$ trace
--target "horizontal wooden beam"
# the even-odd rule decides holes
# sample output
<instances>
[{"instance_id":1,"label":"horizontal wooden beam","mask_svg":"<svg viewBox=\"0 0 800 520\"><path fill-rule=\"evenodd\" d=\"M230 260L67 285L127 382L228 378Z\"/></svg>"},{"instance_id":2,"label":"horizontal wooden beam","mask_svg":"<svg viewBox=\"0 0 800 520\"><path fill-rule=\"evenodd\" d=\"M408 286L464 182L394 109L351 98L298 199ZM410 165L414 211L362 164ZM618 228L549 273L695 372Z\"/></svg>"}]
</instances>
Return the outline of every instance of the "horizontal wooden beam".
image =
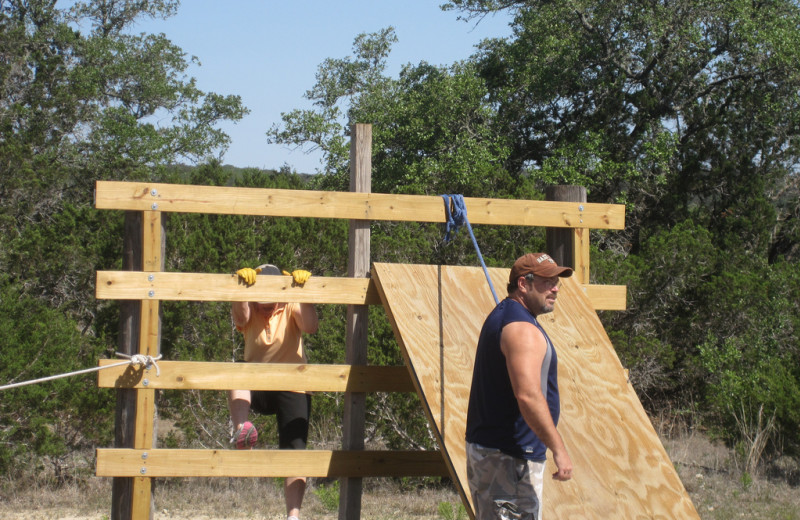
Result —
<instances>
[{"instance_id":1,"label":"horizontal wooden beam","mask_svg":"<svg viewBox=\"0 0 800 520\"><path fill-rule=\"evenodd\" d=\"M627 300L627 286L609 285L582 285L583 290L590 301L595 310L626 310Z\"/></svg>"},{"instance_id":2,"label":"horizontal wooden beam","mask_svg":"<svg viewBox=\"0 0 800 520\"><path fill-rule=\"evenodd\" d=\"M109 366L119 364L120 360L99 360L99 367L109 367L98 371L98 387L105 388L232 390L237 389L330 392L415 392L408 370L405 366L371 366L214 362L170 361L157 361L158 371L154 365L149 368L133 365Z\"/></svg>"},{"instance_id":3,"label":"horizontal wooden beam","mask_svg":"<svg viewBox=\"0 0 800 520\"><path fill-rule=\"evenodd\" d=\"M339 451L317 450L189 450L167 449L139 450L129 449L97 449L96 476L103 477L283 477L302 475L309 477L391 477L414 476L450 476L440 451Z\"/></svg>"},{"instance_id":4,"label":"horizontal wooden beam","mask_svg":"<svg viewBox=\"0 0 800 520\"><path fill-rule=\"evenodd\" d=\"M223 187L111 181L97 181L95 188L95 208L102 209L271 216L426 222L446 222L443 199L438 196L410 195ZM625 225L625 205L610 204L475 198L464 198L468 218L471 224L607 229L623 229Z\"/></svg>"},{"instance_id":5,"label":"horizontal wooden beam","mask_svg":"<svg viewBox=\"0 0 800 520\"><path fill-rule=\"evenodd\" d=\"M382 303L374 282L367 278L348 278L312 276L303 286L297 286L289 276L259 276L257 283L251 286L244 285L235 274L180 273L172 272L105 271L96 271L96 299L142 300L213 301L271 301L330 304L377 305ZM626 306L626 286L583 285L584 290L596 310L624 310Z\"/></svg>"},{"instance_id":6,"label":"horizontal wooden beam","mask_svg":"<svg viewBox=\"0 0 800 520\"><path fill-rule=\"evenodd\" d=\"M295 285L291 276L259 276L255 284L248 286L242 282L236 274L222 274L122 271L97 271L96 276L96 295L98 299L207 301L267 301L365 305L380 305L381 301L375 285L369 278L359 278L312 276L303 286Z\"/></svg>"}]
</instances>

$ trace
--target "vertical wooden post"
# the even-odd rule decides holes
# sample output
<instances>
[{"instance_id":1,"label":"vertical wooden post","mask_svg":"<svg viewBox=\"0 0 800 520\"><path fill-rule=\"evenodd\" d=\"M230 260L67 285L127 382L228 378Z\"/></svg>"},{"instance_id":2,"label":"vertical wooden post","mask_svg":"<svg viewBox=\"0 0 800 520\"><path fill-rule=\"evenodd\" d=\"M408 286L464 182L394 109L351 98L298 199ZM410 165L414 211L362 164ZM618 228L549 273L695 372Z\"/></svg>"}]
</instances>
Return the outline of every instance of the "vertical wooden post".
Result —
<instances>
[{"instance_id":1,"label":"vertical wooden post","mask_svg":"<svg viewBox=\"0 0 800 520\"><path fill-rule=\"evenodd\" d=\"M350 155L350 192L371 192L371 160L372 126L367 124L357 124L352 127ZM367 365L367 341L368 305L349 305L347 309L346 350L346 363L353 365ZM365 414L365 393L346 392L344 398L343 437L343 450L364 450ZM349 248L348 277L368 277L370 267L370 220L350 220L348 244ZM339 520L356 520L360 518L361 511L362 477L345 477L340 480Z\"/></svg>"},{"instance_id":2,"label":"vertical wooden post","mask_svg":"<svg viewBox=\"0 0 800 520\"><path fill-rule=\"evenodd\" d=\"M134 213L126 212L123 265L123 269L158 272L163 270L164 254L164 241L163 224L160 212ZM116 413L115 447L150 449L155 446L155 391L146 389L140 390L119 390ZM156 357L160 350L160 313L158 300L125 301L121 307L120 351L129 355L137 353ZM141 520L153 517L152 479L146 476L131 478L115 478L112 484L112 520ZM145 370L145 379L154 375L153 370Z\"/></svg>"},{"instance_id":3,"label":"vertical wooden post","mask_svg":"<svg viewBox=\"0 0 800 520\"><path fill-rule=\"evenodd\" d=\"M136 391L132 389L118 389L115 416L115 448L134 448L136 406ZM142 271L142 220L140 212L128 211L125 215L123 246L123 270L134 271ZM138 353L140 322L140 302L136 300L122 300L120 304L120 327L118 345L118 351L123 354L130 355ZM131 518L131 510L133 491L133 478L125 477L114 477L112 481L112 503L111 520L126 520Z\"/></svg>"},{"instance_id":4,"label":"vertical wooden post","mask_svg":"<svg viewBox=\"0 0 800 520\"><path fill-rule=\"evenodd\" d=\"M582 284L589 284L589 228L546 228L546 245L548 254L560 265L564 265L573 268L577 281ZM545 189L546 200L552 201L587 203L586 188L579 186L550 186Z\"/></svg>"}]
</instances>

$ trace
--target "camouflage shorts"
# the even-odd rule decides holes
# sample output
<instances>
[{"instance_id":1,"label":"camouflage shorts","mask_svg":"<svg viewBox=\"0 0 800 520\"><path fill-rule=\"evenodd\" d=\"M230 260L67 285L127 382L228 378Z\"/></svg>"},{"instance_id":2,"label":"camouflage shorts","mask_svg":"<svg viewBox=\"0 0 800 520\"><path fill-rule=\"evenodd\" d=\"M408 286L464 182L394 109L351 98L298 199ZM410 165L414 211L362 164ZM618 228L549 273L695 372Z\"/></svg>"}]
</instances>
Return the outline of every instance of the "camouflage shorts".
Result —
<instances>
[{"instance_id":1,"label":"camouflage shorts","mask_svg":"<svg viewBox=\"0 0 800 520\"><path fill-rule=\"evenodd\" d=\"M545 463L529 461L509 456L495 449L488 448L472 443L467 443L467 476L474 507L476 520L542 520L540 502L542 494Z\"/></svg>"}]
</instances>

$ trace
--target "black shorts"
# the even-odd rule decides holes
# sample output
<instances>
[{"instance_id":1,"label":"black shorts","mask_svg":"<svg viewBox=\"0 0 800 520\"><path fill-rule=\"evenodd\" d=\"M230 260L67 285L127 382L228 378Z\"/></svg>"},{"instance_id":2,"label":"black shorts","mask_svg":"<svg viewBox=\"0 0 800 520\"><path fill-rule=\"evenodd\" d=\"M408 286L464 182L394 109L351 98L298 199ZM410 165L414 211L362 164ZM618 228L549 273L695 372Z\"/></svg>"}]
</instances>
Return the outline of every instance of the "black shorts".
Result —
<instances>
[{"instance_id":1,"label":"black shorts","mask_svg":"<svg viewBox=\"0 0 800 520\"><path fill-rule=\"evenodd\" d=\"M277 417L280 449L305 449L307 444L309 421L311 409L311 394L282 391L251 391L251 408L254 412L265 415L276 415Z\"/></svg>"}]
</instances>

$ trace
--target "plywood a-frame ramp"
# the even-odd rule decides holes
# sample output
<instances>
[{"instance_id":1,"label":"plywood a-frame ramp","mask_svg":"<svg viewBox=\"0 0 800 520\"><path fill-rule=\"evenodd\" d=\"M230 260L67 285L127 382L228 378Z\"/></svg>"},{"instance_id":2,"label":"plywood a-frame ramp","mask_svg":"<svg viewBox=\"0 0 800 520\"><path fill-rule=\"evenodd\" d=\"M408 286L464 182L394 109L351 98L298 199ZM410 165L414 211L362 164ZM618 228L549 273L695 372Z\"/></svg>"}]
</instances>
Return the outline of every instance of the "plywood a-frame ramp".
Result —
<instances>
[{"instance_id":1,"label":"plywood a-frame ramp","mask_svg":"<svg viewBox=\"0 0 800 520\"><path fill-rule=\"evenodd\" d=\"M540 317L540 321L554 342L559 356L559 384L562 402L562 412L559 428L573 461L575 478L565 484L545 478L544 519L691 519L699 517L669 458L626 376L611 343L590 303L575 280L566 278L554 312ZM466 477L464 440L466 413L476 344L482 322L495 304L482 268L464 267L375 263L372 272L407 364L455 483L472 516ZM498 297L505 298L509 269L489 269ZM547 474L554 472L552 461L548 460Z\"/></svg>"}]
</instances>

